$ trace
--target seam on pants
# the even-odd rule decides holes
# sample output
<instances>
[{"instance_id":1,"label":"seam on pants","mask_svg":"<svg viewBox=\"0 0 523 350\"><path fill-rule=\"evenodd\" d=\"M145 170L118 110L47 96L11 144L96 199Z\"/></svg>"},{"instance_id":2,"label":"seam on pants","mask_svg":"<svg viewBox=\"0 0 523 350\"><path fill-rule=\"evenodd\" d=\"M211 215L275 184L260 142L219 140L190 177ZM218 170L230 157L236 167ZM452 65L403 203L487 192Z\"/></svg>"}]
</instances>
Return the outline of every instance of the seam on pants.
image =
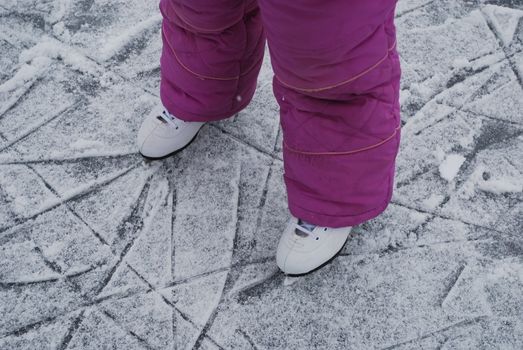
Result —
<instances>
[{"instance_id":1,"label":"seam on pants","mask_svg":"<svg viewBox=\"0 0 523 350\"><path fill-rule=\"evenodd\" d=\"M362 72L348 79L335 84L324 87L316 88L303 88L297 87L285 82L276 75L275 76L281 84L285 86L294 90L306 92L318 92L335 88L340 86L351 82L369 73L375 69L388 58L389 52L393 50L396 46L396 40L390 48L388 48L386 54L372 66L368 68Z\"/></svg>"},{"instance_id":2,"label":"seam on pants","mask_svg":"<svg viewBox=\"0 0 523 350\"><path fill-rule=\"evenodd\" d=\"M336 215L325 213L321 213L313 211L297 204L296 205L297 200L293 202L292 206L299 210L303 211L307 214L315 216L320 216L331 219L336 220L343 218L350 218L361 217L366 218L362 222L370 220L373 217L375 217L380 214L386 209L391 202L391 198L393 193L394 185L393 179L394 179L393 175L389 173L389 175L387 178L388 186L386 200L379 205L371 209L355 214L348 215L346 214L340 214ZM369 214L372 214L370 218L369 219ZM373 215L378 212L379 214ZM395 165L392 166L395 167Z\"/></svg>"},{"instance_id":3,"label":"seam on pants","mask_svg":"<svg viewBox=\"0 0 523 350\"><path fill-rule=\"evenodd\" d=\"M248 74L258 66L254 65L248 70L244 72L239 75L228 77L221 77L209 76L205 75L195 72L185 65L178 56L176 52L171 44L168 39L166 35L163 35L165 40L179 65L185 70L200 79L227 81L237 80L244 76Z\"/></svg>"},{"instance_id":4,"label":"seam on pants","mask_svg":"<svg viewBox=\"0 0 523 350\"><path fill-rule=\"evenodd\" d=\"M231 109L233 109L234 105L234 100L237 99L238 93L240 89L240 79L236 79L236 86L235 91L231 100ZM248 37L246 34L246 38L244 47L242 51L243 51L244 55L249 42L248 44ZM243 25L246 33L247 33L247 25L245 21L245 18L242 18ZM239 66L241 71L241 65L243 58L243 56L239 58L238 65ZM245 14L245 0L243 3L243 11Z\"/></svg>"},{"instance_id":5,"label":"seam on pants","mask_svg":"<svg viewBox=\"0 0 523 350\"><path fill-rule=\"evenodd\" d=\"M179 13L174 6L171 6L172 11L176 16L190 28L184 28L184 29L189 30L191 28L196 30L202 33L214 33L221 32L229 28L235 24L241 21L245 16L245 15L251 11L254 11L257 7L257 5L252 6L248 9L244 1L243 6L243 14L242 14L230 24L217 28L208 29L197 26L193 24L186 18Z\"/></svg>"},{"instance_id":6,"label":"seam on pants","mask_svg":"<svg viewBox=\"0 0 523 350\"><path fill-rule=\"evenodd\" d=\"M293 204L293 206L299 209L317 216L323 216L333 218L356 217L365 215L378 210L382 207L383 207L383 204L375 208L370 209L360 213L348 215L347 214L331 215L333 214L320 213L312 211L301 206L296 204ZM387 204L390 202L384 202Z\"/></svg>"},{"instance_id":7,"label":"seam on pants","mask_svg":"<svg viewBox=\"0 0 523 350\"><path fill-rule=\"evenodd\" d=\"M402 126L398 126L390 136L383 140L375 144L365 147L350 151L332 152L315 152L301 151L290 147L284 140L283 144L286 149L294 153L306 155L317 156L333 156L348 155L357 153L369 150L377 147L389 141L395 137Z\"/></svg>"},{"instance_id":8,"label":"seam on pants","mask_svg":"<svg viewBox=\"0 0 523 350\"><path fill-rule=\"evenodd\" d=\"M209 29L204 28L194 25L188 20L184 17L173 7L171 7L175 15L183 22L190 27L202 33L215 33L223 31L228 28L242 20L245 15L245 9L241 12L244 12L236 19L231 23L233 24L228 24L222 27Z\"/></svg>"}]
</instances>

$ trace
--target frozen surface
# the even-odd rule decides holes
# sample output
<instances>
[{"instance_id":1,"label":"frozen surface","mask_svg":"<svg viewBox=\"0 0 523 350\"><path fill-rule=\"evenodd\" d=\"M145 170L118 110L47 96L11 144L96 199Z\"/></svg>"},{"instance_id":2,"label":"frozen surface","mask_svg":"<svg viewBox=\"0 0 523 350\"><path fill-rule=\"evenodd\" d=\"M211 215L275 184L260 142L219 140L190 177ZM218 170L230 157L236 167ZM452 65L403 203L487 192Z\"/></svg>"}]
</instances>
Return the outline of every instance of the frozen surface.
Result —
<instances>
[{"instance_id":1,"label":"frozen surface","mask_svg":"<svg viewBox=\"0 0 523 350\"><path fill-rule=\"evenodd\" d=\"M340 256L324 268L304 277L285 277L276 267L273 253L288 216L282 173L281 137L277 106L272 95L270 62L266 58L255 98L249 107L231 119L206 125L195 143L175 157L158 162L146 162L138 155L134 141L141 119L158 101L160 22L156 1L120 0L0 0L0 314L0 349L523 349L523 1L400 0L397 13L398 41L402 64L402 143L398 161L394 201L381 216L355 228Z\"/></svg>"}]
</instances>

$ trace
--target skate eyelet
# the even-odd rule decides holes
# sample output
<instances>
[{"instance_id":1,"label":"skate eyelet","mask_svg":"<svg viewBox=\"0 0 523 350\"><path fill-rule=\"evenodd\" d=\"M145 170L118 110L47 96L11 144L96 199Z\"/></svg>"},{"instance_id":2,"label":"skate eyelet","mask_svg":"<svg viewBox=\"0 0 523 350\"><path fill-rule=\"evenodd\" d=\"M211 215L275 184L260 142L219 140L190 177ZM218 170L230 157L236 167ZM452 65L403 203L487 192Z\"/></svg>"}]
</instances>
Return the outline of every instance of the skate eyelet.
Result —
<instances>
[{"instance_id":1,"label":"skate eyelet","mask_svg":"<svg viewBox=\"0 0 523 350\"><path fill-rule=\"evenodd\" d=\"M319 237L316 237L316 240L319 240Z\"/></svg>"},{"instance_id":2,"label":"skate eyelet","mask_svg":"<svg viewBox=\"0 0 523 350\"><path fill-rule=\"evenodd\" d=\"M327 231L327 228L324 228L324 231Z\"/></svg>"}]
</instances>

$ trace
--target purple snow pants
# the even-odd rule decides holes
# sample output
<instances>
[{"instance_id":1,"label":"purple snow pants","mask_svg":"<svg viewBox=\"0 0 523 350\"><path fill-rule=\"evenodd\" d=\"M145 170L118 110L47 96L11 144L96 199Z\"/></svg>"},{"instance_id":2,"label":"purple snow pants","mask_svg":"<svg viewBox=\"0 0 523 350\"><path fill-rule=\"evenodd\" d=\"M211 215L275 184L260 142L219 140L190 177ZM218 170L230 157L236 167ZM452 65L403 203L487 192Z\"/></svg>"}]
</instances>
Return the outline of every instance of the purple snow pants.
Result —
<instances>
[{"instance_id":1,"label":"purple snow pants","mask_svg":"<svg viewBox=\"0 0 523 350\"><path fill-rule=\"evenodd\" d=\"M293 215L313 224L330 227L354 226L375 217L385 210L392 197L396 158L400 140L399 88L400 70L394 23L395 0L161 0L160 8L163 14L163 51L161 61L161 98L164 105L172 114L185 121L212 121L231 117L247 106L254 93L267 39L274 72L273 90L280 108L280 120L283 132L284 179L287 189L289 209Z\"/></svg>"}]
</instances>

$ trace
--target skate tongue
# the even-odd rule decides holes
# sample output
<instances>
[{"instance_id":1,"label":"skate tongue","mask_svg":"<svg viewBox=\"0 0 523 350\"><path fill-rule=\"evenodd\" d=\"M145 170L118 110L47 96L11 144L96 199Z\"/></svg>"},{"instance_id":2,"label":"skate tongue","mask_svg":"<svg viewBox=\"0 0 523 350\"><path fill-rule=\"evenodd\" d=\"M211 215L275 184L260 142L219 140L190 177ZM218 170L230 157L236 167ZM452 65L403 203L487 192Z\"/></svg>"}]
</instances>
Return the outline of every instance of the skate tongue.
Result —
<instances>
[{"instance_id":1,"label":"skate tongue","mask_svg":"<svg viewBox=\"0 0 523 350\"><path fill-rule=\"evenodd\" d=\"M309 232L312 232L316 226L316 225L308 223L300 219L298 221L298 226L304 229Z\"/></svg>"},{"instance_id":2,"label":"skate tongue","mask_svg":"<svg viewBox=\"0 0 523 350\"><path fill-rule=\"evenodd\" d=\"M169 113L165 110L161 113L161 114L157 116L157 119L163 123L166 124L171 120L172 120L172 118Z\"/></svg>"},{"instance_id":3,"label":"skate tongue","mask_svg":"<svg viewBox=\"0 0 523 350\"><path fill-rule=\"evenodd\" d=\"M178 125L176 123L177 119L166 110L165 110L156 118L165 124L168 124L172 126L177 129L178 129Z\"/></svg>"}]
</instances>

